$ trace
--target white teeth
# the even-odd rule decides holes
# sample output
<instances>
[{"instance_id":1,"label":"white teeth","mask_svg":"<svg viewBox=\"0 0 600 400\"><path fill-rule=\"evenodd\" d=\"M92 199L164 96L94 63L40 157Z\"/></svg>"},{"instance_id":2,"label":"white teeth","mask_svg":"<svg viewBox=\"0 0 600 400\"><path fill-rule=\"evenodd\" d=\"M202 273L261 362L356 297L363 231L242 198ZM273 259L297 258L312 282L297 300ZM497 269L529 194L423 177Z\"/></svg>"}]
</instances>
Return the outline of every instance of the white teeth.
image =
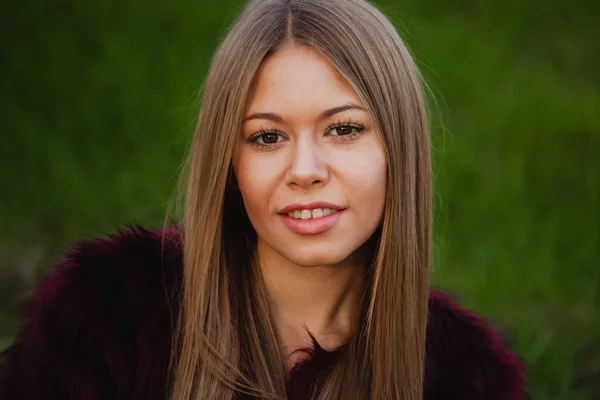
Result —
<instances>
[{"instance_id":1,"label":"white teeth","mask_svg":"<svg viewBox=\"0 0 600 400\"><path fill-rule=\"evenodd\" d=\"M303 220L320 218L337 212L337 210L326 208L317 208L319 209L307 210L309 209L289 211L287 215L295 219L303 219Z\"/></svg>"},{"instance_id":2,"label":"white teeth","mask_svg":"<svg viewBox=\"0 0 600 400\"><path fill-rule=\"evenodd\" d=\"M312 218L312 214L310 210L302 210L301 213L301 219L305 220L308 219Z\"/></svg>"}]
</instances>

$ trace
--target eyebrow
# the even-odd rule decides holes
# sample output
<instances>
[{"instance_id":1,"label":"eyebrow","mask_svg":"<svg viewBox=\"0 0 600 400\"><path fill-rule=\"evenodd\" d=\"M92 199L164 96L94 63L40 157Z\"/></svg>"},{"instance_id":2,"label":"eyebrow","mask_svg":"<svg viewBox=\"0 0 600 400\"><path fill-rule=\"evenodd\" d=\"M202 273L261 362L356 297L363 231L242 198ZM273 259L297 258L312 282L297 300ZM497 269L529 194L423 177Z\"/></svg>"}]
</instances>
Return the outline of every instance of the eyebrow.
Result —
<instances>
[{"instance_id":1,"label":"eyebrow","mask_svg":"<svg viewBox=\"0 0 600 400\"><path fill-rule=\"evenodd\" d=\"M354 109L365 111L365 108L355 104L350 103L343 105L325 110L320 115L320 119L328 118L338 113L349 110ZM256 119L264 119L279 123L283 122L283 118L279 114L273 113L257 112L259 113L253 113L245 117L242 121L242 124L249 120Z\"/></svg>"}]
</instances>

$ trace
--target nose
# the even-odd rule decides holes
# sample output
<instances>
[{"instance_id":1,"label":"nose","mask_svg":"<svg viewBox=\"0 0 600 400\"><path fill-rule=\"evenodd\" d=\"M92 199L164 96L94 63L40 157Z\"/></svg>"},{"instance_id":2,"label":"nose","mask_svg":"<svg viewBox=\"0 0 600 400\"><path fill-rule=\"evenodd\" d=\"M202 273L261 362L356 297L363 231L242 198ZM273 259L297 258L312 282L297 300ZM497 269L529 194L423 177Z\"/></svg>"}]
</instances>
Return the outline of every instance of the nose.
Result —
<instances>
[{"instance_id":1,"label":"nose","mask_svg":"<svg viewBox=\"0 0 600 400\"><path fill-rule=\"evenodd\" d=\"M328 179L329 173L324 158L323 150L315 143L314 138L305 137L295 143L286 178L288 185L300 187L304 188L308 188L314 185L324 184Z\"/></svg>"}]
</instances>

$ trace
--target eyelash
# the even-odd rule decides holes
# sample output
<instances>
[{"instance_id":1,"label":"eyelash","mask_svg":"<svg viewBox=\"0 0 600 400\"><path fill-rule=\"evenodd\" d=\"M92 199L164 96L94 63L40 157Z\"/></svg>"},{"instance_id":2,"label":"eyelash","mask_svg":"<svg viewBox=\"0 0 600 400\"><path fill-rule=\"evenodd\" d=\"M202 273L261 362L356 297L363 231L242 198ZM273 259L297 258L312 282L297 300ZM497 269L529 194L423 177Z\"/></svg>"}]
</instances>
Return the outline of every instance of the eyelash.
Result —
<instances>
[{"instance_id":1,"label":"eyelash","mask_svg":"<svg viewBox=\"0 0 600 400\"><path fill-rule=\"evenodd\" d=\"M343 128L347 127L354 131L350 134L341 136L339 135L331 137L342 142L356 140L363 132L365 128L363 124L348 121L344 122L338 122L330 124L325 130L327 134L334 129ZM279 136L287 136L283 132L278 130L261 128L258 132L248 137L247 141L253 144L257 148L265 150L271 148L280 144L281 143L263 144L257 142L259 138L266 134L275 134Z\"/></svg>"}]
</instances>

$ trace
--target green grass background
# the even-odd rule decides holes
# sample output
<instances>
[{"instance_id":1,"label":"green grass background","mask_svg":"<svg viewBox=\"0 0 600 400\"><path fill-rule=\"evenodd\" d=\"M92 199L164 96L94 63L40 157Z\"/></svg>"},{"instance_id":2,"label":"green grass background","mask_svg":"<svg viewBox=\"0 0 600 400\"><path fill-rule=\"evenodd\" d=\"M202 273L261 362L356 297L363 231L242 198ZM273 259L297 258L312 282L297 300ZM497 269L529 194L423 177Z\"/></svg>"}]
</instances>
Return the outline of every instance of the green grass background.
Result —
<instances>
[{"instance_id":1,"label":"green grass background","mask_svg":"<svg viewBox=\"0 0 600 400\"><path fill-rule=\"evenodd\" d=\"M504 334L529 367L530 399L600 399L600 264L599 260L600 112L600 8L595 1L497 1L383 0L376 2L389 15L412 50L430 86L436 179L436 250L433 283L457 295L464 305L489 318ZM239 7L240 1L64 1L46 2L26 0L0 4L0 139L0 350L10 345L18 327L18 306L59 257L59 251L76 239L114 232L116 227L130 221L159 227L173 190L178 169L192 133L198 106L198 92L213 51Z\"/></svg>"}]
</instances>

